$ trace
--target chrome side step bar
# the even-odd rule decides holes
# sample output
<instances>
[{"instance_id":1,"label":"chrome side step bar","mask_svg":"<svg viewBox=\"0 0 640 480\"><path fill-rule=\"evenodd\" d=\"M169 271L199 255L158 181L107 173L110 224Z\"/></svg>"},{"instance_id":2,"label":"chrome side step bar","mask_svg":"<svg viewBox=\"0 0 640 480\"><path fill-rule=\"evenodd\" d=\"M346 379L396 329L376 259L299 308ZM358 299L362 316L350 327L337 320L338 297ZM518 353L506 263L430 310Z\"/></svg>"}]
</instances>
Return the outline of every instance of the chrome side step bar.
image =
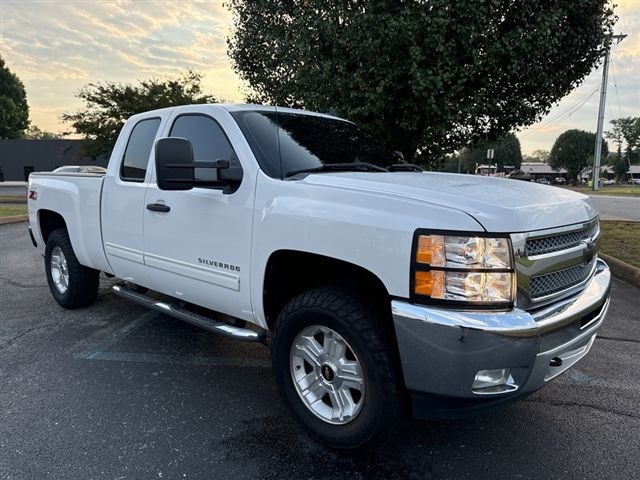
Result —
<instances>
[{"instance_id":1,"label":"chrome side step bar","mask_svg":"<svg viewBox=\"0 0 640 480\"><path fill-rule=\"evenodd\" d=\"M127 288L121 285L115 285L111 288L115 294L144 306L184 321L214 333L239 340L253 342L264 342L266 337L266 330L257 331L251 329L236 327L228 324L187 310L173 303L162 302Z\"/></svg>"}]
</instances>

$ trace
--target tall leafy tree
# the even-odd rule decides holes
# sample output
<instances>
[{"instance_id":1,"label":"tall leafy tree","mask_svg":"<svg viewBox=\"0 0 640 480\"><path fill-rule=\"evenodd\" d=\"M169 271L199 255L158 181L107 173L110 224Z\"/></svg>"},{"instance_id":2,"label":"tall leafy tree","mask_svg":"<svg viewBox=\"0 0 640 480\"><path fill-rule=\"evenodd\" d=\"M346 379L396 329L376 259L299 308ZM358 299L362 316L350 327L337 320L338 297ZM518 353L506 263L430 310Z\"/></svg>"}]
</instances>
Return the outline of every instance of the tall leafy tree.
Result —
<instances>
[{"instance_id":1,"label":"tall leafy tree","mask_svg":"<svg viewBox=\"0 0 640 480\"><path fill-rule=\"evenodd\" d=\"M484 138L499 138L516 128L534 123L587 76L607 50L616 16L607 0L534 0L523 2L508 0L429 0L228 0L234 18L235 30L229 41L229 54L239 74L252 87L254 100L327 112L332 111L357 122L386 143L389 148L401 150L408 160L419 150L422 157L436 158Z\"/></svg>"},{"instance_id":2,"label":"tall leafy tree","mask_svg":"<svg viewBox=\"0 0 640 480\"><path fill-rule=\"evenodd\" d=\"M75 131L84 136L83 152L94 158L111 150L124 123L132 115L155 109L188 104L211 103L220 102L217 97L203 93L201 83L202 75L192 71L188 71L177 79L169 80L152 79L142 81L137 85L108 82L88 84L76 95L84 101L84 108L74 113L67 113L62 116L64 122L70 123Z\"/></svg>"},{"instance_id":3,"label":"tall leafy tree","mask_svg":"<svg viewBox=\"0 0 640 480\"><path fill-rule=\"evenodd\" d=\"M626 152L627 158L630 163L636 163L640 162L640 117L622 117L611 121L612 128L604 134L606 137L614 141L618 146L618 150L621 151L624 142L626 145Z\"/></svg>"},{"instance_id":4,"label":"tall leafy tree","mask_svg":"<svg viewBox=\"0 0 640 480\"><path fill-rule=\"evenodd\" d=\"M549 165L556 169L565 168L570 179L575 181L579 173L588 165L593 161L593 155L596 136L594 133L576 129L572 129L564 132L556 139L549 156ZM608 143L602 138L602 155L605 159L608 154Z\"/></svg>"},{"instance_id":5,"label":"tall leafy tree","mask_svg":"<svg viewBox=\"0 0 640 480\"><path fill-rule=\"evenodd\" d=\"M61 139L63 136L63 134L47 131L41 129L35 125L31 124L25 132L24 137L28 139L36 140L40 140Z\"/></svg>"},{"instance_id":6,"label":"tall leafy tree","mask_svg":"<svg viewBox=\"0 0 640 480\"><path fill-rule=\"evenodd\" d=\"M27 102L26 92L23 84L19 78L6 67L4 59L0 56L0 138L16 139L24 137L24 131L29 127L29 110Z\"/></svg>"}]
</instances>

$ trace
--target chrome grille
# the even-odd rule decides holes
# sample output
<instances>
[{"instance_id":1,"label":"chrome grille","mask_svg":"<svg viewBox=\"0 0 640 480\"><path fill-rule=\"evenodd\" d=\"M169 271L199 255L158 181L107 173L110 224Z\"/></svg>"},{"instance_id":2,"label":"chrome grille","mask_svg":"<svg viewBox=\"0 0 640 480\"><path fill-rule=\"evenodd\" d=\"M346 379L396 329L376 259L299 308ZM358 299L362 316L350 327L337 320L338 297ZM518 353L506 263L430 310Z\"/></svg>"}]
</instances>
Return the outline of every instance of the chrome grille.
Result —
<instances>
[{"instance_id":1,"label":"chrome grille","mask_svg":"<svg viewBox=\"0 0 640 480\"><path fill-rule=\"evenodd\" d=\"M592 237L598 231L598 220L587 223L582 229L571 232L551 236L528 239L525 247L527 256L532 256L555 252L568 249L579 245L582 240Z\"/></svg>"},{"instance_id":2,"label":"chrome grille","mask_svg":"<svg viewBox=\"0 0 640 480\"><path fill-rule=\"evenodd\" d=\"M531 278L529 293L532 299L543 297L566 289L579 284L587 279L593 269L595 261L595 257L591 262L546 274L537 276Z\"/></svg>"}]
</instances>

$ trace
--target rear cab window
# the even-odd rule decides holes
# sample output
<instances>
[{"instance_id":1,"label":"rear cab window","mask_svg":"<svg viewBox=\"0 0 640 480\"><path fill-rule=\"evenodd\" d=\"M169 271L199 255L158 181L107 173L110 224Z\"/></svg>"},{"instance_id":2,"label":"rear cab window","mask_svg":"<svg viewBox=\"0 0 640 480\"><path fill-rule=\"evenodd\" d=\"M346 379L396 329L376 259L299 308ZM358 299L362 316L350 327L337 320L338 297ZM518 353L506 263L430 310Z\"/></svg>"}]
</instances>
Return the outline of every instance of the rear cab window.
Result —
<instances>
[{"instance_id":1,"label":"rear cab window","mask_svg":"<svg viewBox=\"0 0 640 480\"><path fill-rule=\"evenodd\" d=\"M161 122L161 118L150 118L141 120L133 127L126 146L121 165L120 172L120 177L123 181L140 182L144 181L147 168L157 132Z\"/></svg>"}]
</instances>

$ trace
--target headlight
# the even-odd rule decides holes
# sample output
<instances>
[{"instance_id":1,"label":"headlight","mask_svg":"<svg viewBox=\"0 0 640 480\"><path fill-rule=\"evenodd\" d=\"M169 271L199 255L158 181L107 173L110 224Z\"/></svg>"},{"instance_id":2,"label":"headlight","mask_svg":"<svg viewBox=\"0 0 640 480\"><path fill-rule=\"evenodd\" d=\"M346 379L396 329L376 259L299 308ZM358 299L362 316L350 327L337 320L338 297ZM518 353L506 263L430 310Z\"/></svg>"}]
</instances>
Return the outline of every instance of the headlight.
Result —
<instances>
[{"instance_id":1,"label":"headlight","mask_svg":"<svg viewBox=\"0 0 640 480\"><path fill-rule=\"evenodd\" d=\"M515 284L510 240L506 238L480 236L476 234L466 235L458 233L452 234L422 234L416 233L412 274L412 294L419 299L460 302L468 304L510 304L513 299Z\"/></svg>"}]
</instances>

